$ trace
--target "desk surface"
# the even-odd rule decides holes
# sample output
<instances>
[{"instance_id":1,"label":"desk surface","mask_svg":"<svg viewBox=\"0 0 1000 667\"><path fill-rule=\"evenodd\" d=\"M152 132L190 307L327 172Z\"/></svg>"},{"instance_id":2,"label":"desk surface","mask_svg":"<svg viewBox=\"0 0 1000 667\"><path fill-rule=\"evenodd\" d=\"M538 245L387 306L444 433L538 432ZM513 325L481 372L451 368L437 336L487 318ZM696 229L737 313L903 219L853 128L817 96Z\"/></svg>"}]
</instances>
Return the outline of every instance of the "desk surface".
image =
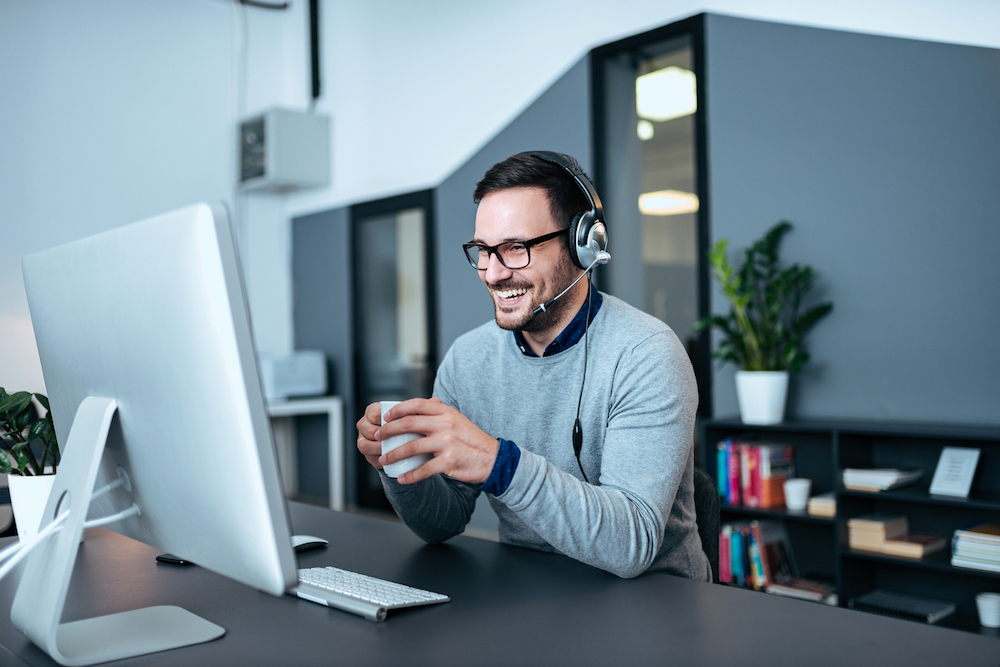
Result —
<instances>
[{"instance_id":1,"label":"desk surface","mask_svg":"<svg viewBox=\"0 0 1000 667\"><path fill-rule=\"evenodd\" d=\"M103 529L92 529L81 548L63 621L158 604L176 604L224 627L227 635L213 642L118 662L113 665L318 665L322 664L449 665L491 664L724 665L997 665L1000 661L999 639L658 574L625 581L567 558L460 536L443 545L427 546L398 523L290 503L293 531L330 538L330 547L299 555L300 567L333 565L451 595L450 603L393 612L380 624L289 596L275 598L197 567L181 567L155 563L156 550ZM5 620L0 623L0 665L55 664ZM8 615L20 573L16 571L0 584L0 613Z\"/></svg>"}]
</instances>

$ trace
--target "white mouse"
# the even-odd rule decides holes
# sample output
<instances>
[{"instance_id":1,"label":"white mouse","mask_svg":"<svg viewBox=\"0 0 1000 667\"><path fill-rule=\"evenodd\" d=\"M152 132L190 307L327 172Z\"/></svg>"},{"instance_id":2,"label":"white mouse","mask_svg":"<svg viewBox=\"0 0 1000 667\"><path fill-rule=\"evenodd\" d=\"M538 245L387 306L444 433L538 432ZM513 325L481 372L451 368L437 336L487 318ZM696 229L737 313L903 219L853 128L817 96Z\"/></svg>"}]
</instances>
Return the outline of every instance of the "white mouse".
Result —
<instances>
[{"instance_id":1,"label":"white mouse","mask_svg":"<svg viewBox=\"0 0 1000 667\"><path fill-rule=\"evenodd\" d=\"M328 544L328 540L319 537L308 535L291 535L291 542L293 549L298 552L324 547Z\"/></svg>"}]
</instances>

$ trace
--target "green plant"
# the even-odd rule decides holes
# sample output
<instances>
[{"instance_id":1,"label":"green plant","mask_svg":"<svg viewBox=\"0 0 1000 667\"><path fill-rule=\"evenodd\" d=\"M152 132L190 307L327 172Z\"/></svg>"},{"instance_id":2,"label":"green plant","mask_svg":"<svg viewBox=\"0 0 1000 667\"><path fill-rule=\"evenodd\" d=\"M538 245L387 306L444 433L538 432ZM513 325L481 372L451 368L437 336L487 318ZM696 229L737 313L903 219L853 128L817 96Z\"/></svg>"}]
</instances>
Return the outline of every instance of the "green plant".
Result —
<instances>
[{"instance_id":1,"label":"green plant","mask_svg":"<svg viewBox=\"0 0 1000 667\"><path fill-rule=\"evenodd\" d=\"M782 238L792 227L788 221L781 221L746 249L743 264L737 268L728 261L728 239L720 239L709 252L709 259L713 274L732 307L727 316L716 315L699 319L694 326L695 333L714 326L722 332L723 338L713 356L724 362L733 362L744 371L800 371L809 358L802 344L802 335L832 310L832 303L826 302L814 306L799 314L803 299L813 285L813 270L811 266L794 264L782 269L778 263L778 249Z\"/></svg>"},{"instance_id":2,"label":"green plant","mask_svg":"<svg viewBox=\"0 0 1000 667\"><path fill-rule=\"evenodd\" d=\"M59 456L58 446L47 397L43 394L27 392L18 392L9 395L0 387L0 473L31 476L45 474L46 466L55 471ZM41 417L33 399L45 409L45 415Z\"/></svg>"}]
</instances>

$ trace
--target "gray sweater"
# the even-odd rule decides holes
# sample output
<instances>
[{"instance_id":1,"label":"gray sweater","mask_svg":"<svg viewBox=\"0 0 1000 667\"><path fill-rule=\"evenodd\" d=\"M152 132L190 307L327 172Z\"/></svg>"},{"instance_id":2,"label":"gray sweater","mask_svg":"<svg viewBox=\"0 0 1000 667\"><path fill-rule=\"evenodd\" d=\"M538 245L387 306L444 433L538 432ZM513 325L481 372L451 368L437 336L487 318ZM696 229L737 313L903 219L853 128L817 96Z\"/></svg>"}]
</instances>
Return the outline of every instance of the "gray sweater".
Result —
<instances>
[{"instance_id":1,"label":"gray sweater","mask_svg":"<svg viewBox=\"0 0 1000 667\"><path fill-rule=\"evenodd\" d=\"M690 362L676 335L664 323L606 294L602 306L590 327L588 368L580 415L583 434L581 461L590 484L584 482L575 458L571 439L584 363L584 340L559 354L538 358L523 355L510 333L490 322L460 337L448 351L438 371L434 393L491 435L516 442L521 451L520 462L506 492L488 499L499 518L499 536L504 543L560 553L628 579L653 569L710 581L710 567L697 532L693 495L693 434L698 392ZM440 475L406 487L382 474L383 486L396 512L417 535L429 542L441 542L463 531L475 506L477 487Z\"/></svg>"}]
</instances>

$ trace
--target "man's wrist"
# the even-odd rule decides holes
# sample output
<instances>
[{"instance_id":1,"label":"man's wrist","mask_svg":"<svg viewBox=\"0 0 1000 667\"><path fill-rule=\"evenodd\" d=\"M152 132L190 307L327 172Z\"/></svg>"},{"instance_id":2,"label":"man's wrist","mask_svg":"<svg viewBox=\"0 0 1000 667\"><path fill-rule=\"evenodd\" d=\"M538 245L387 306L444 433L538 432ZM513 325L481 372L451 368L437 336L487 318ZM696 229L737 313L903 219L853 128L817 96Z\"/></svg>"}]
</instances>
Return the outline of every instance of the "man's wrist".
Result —
<instances>
[{"instance_id":1,"label":"man's wrist","mask_svg":"<svg viewBox=\"0 0 1000 667\"><path fill-rule=\"evenodd\" d=\"M493 467L488 478L480 485L479 489L495 496L503 494L509 486L513 477L520 459L520 451L515 443L500 438L498 451Z\"/></svg>"}]
</instances>

